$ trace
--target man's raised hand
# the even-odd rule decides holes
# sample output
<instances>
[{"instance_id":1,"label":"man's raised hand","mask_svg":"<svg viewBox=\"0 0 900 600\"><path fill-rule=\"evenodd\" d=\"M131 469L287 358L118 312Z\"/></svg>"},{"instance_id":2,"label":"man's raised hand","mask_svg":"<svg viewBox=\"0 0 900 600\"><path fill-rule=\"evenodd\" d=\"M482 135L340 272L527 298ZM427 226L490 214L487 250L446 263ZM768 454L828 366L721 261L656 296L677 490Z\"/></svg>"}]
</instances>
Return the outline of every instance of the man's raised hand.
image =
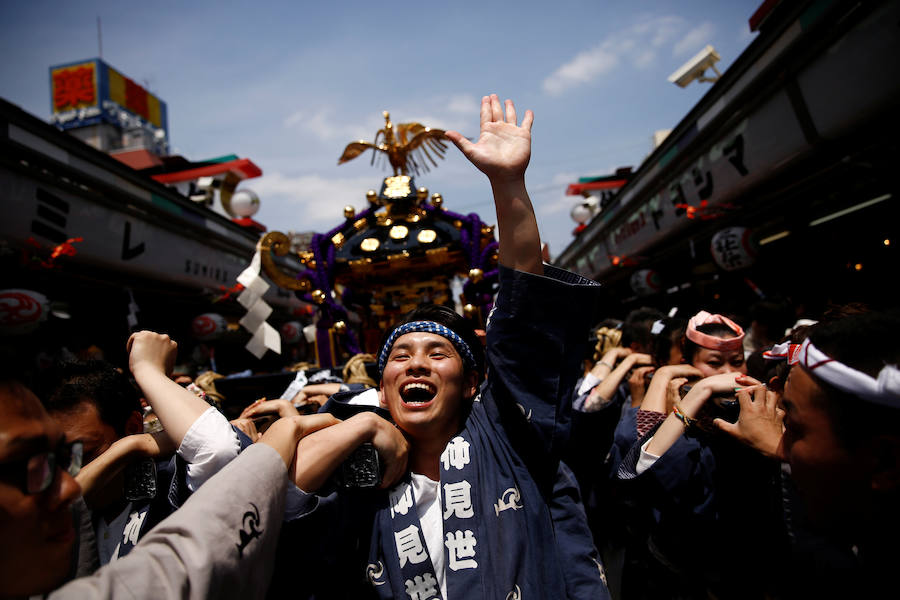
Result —
<instances>
[{"instance_id":1,"label":"man's raised hand","mask_svg":"<svg viewBox=\"0 0 900 600\"><path fill-rule=\"evenodd\" d=\"M505 111L496 93L482 98L480 117L480 134L477 143L473 143L456 131L447 131L446 135L480 171L486 174L493 183L502 183L522 179L530 159L531 149L531 129L533 121L533 114L530 110L526 111L521 126L517 124L516 108L511 100L505 101Z\"/></svg>"}]
</instances>

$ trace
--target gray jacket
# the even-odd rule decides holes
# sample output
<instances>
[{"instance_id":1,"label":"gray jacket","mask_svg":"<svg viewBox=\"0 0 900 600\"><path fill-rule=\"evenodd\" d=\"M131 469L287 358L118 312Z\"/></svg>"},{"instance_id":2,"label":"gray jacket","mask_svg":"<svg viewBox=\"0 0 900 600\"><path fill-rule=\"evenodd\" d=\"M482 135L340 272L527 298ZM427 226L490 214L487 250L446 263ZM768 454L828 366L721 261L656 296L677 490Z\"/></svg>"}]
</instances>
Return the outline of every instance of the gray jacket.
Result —
<instances>
[{"instance_id":1,"label":"gray jacket","mask_svg":"<svg viewBox=\"0 0 900 600\"><path fill-rule=\"evenodd\" d=\"M95 574L72 581L50 594L51 599L74 598L145 598L149 599L188 598L263 598L268 588L276 545L283 516L287 471L283 461L275 450L265 444L254 444L232 461L193 494L181 508L160 523L141 540L131 553L99 570Z\"/></svg>"}]
</instances>

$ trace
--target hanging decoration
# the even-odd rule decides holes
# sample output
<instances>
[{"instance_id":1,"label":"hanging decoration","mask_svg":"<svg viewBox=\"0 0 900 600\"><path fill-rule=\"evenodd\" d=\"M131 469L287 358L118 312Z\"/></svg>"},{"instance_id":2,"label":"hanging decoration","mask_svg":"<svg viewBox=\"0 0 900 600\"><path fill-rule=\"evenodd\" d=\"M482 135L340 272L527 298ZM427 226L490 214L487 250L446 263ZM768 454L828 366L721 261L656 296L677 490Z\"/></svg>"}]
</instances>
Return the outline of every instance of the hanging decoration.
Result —
<instances>
[{"instance_id":1,"label":"hanging decoration","mask_svg":"<svg viewBox=\"0 0 900 600\"><path fill-rule=\"evenodd\" d=\"M648 296L659 292L662 288L661 279L659 275L655 270L647 269L642 269L633 273L630 280L631 287L636 294L640 296Z\"/></svg>"},{"instance_id":2,"label":"hanging decoration","mask_svg":"<svg viewBox=\"0 0 900 600\"><path fill-rule=\"evenodd\" d=\"M46 269L60 268L56 261L61 257L66 256L75 256L77 251L73 244L85 241L82 237L76 237L67 239L67 240L53 247L48 257L43 258L35 253L31 253L28 249L23 249L22 259L24 264L31 264ZM25 240L26 245L37 251L45 250L41 243L36 240L31 236Z\"/></svg>"},{"instance_id":3,"label":"hanging decoration","mask_svg":"<svg viewBox=\"0 0 900 600\"><path fill-rule=\"evenodd\" d=\"M723 229L712 236L710 248L714 259L718 266L727 271L734 271L749 267L754 263L757 255L757 247L751 238L751 230L744 227L736 226Z\"/></svg>"},{"instance_id":4,"label":"hanging decoration","mask_svg":"<svg viewBox=\"0 0 900 600\"><path fill-rule=\"evenodd\" d=\"M213 298L212 303L218 303L229 299L233 296L243 291L244 287L241 283L236 283L233 287L227 288L224 286L220 285L219 288L223 293Z\"/></svg>"},{"instance_id":5,"label":"hanging decoration","mask_svg":"<svg viewBox=\"0 0 900 600\"><path fill-rule=\"evenodd\" d=\"M261 298L270 286L260 275L261 255L258 247L248 267L238 276L237 281L245 288L238 297L238 302L248 311L239 323L252 334L252 339L245 345L246 349L259 359L269 350L281 354L281 339L277 331L270 325L266 321L273 309Z\"/></svg>"},{"instance_id":6,"label":"hanging decoration","mask_svg":"<svg viewBox=\"0 0 900 600\"><path fill-rule=\"evenodd\" d=\"M283 344L295 344L300 341L303 335L303 325L297 321L290 321L283 324L280 329Z\"/></svg>"},{"instance_id":7,"label":"hanging decoration","mask_svg":"<svg viewBox=\"0 0 900 600\"><path fill-rule=\"evenodd\" d=\"M193 336L200 341L213 341L222 337L227 329L227 323L225 319L222 315L215 313L206 313L198 316L193 319L191 325L191 331Z\"/></svg>"},{"instance_id":8,"label":"hanging decoration","mask_svg":"<svg viewBox=\"0 0 900 600\"><path fill-rule=\"evenodd\" d=\"M129 298L128 309L127 322L129 331L133 331L136 330L138 322L137 316L137 312L139 312L139 307L135 301L132 290L129 287L127 290Z\"/></svg>"},{"instance_id":9,"label":"hanging decoration","mask_svg":"<svg viewBox=\"0 0 900 600\"><path fill-rule=\"evenodd\" d=\"M37 329L41 323L47 320L50 309L50 304L46 296L36 291L23 289L0 290L0 332L6 335L22 335L31 333Z\"/></svg>"}]
</instances>

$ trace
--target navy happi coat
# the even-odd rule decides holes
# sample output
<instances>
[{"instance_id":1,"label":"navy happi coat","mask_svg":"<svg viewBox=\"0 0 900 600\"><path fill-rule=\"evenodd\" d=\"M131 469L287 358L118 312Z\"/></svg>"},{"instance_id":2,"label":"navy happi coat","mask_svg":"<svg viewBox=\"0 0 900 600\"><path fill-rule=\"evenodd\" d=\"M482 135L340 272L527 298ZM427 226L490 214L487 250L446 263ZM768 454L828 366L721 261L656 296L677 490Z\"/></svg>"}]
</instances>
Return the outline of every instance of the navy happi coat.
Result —
<instances>
[{"instance_id":1,"label":"navy happi coat","mask_svg":"<svg viewBox=\"0 0 900 600\"><path fill-rule=\"evenodd\" d=\"M582 344L593 319L599 286L594 282L547 265L544 277L500 267L500 290L487 327L487 377L461 431L449 442L441 459L440 494L448 597L455 598L608 598L603 569L593 545L573 476L558 458L568 439L571 390L579 373ZM321 551L343 553L343 558L324 560L325 572L317 572L330 582L313 586L315 597L348 597L354 581L363 575L377 597L419 600L441 598L416 511L411 485L405 479L386 494L359 494L353 499L345 491L311 499L298 520L327 538ZM368 550L364 565L353 559L353 550L341 532L349 525L369 531L359 537L358 558ZM304 531L297 522L288 524L288 531ZM328 515L325 526L316 514Z\"/></svg>"}]
</instances>

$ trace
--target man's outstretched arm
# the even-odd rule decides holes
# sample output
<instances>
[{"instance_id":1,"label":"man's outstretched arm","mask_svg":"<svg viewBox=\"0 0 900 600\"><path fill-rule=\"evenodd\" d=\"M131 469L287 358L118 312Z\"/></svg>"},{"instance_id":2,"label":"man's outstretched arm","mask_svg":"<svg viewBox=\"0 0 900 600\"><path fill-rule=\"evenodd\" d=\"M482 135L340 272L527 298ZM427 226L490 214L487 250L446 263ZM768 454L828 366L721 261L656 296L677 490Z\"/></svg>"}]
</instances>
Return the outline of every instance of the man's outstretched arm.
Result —
<instances>
[{"instance_id":1,"label":"man's outstretched arm","mask_svg":"<svg viewBox=\"0 0 900 600\"><path fill-rule=\"evenodd\" d=\"M499 262L505 266L521 271L543 275L540 238L534 211L526 189L524 176L531 156L531 130L534 114L529 110L525 114L520 127L517 123L517 115L513 102L506 99L505 110L496 94L482 98L480 118L480 135L477 142L473 143L456 131L447 131L446 135L476 167L488 176L492 187L497 215L499 235Z\"/></svg>"}]
</instances>

